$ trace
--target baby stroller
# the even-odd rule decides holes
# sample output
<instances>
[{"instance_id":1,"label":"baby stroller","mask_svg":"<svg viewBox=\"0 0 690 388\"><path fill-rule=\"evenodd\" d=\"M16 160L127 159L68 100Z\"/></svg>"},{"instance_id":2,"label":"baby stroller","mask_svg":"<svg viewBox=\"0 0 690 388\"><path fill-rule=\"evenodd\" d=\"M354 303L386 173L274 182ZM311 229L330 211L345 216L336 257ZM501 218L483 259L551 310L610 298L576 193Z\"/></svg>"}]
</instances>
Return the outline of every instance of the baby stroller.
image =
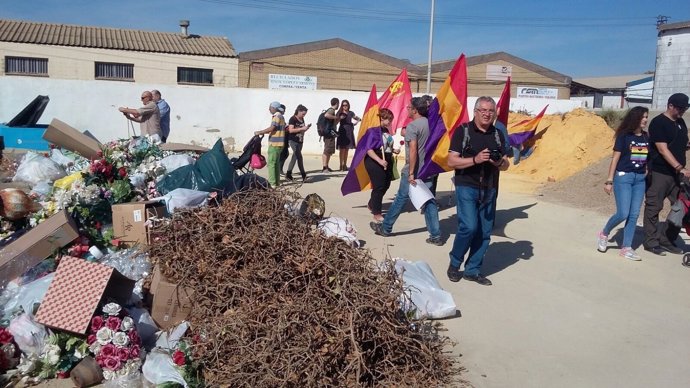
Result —
<instances>
[{"instance_id":1,"label":"baby stroller","mask_svg":"<svg viewBox=\"0 0 690 388\"><path fill-rule=\"evenodd\" d=\"M233 158L230 161L237 172L248 173L252 171L256 168L262 168L263 166L259 164L252 167L252 155L259 155L254 159L263 159L261 152L261 144L263 135L254 135L244 147L242 153L239 157ZM265 158L263 163L265 166Z\"/></svg>"},{"instance_id":2,"label":"baby stroller","mask_svg":"<svg viewBox=\"0 0 690 388\"><path fill-rule=\"evenodd\" d=\"M680 190L678 200L672 206L667 221L675 225L685 229L686 234L690 235L690 180L682 175L680 177ZM690 252L683 255L682 264L683 266L690 267Z\"/></svg>"}]
</instances>

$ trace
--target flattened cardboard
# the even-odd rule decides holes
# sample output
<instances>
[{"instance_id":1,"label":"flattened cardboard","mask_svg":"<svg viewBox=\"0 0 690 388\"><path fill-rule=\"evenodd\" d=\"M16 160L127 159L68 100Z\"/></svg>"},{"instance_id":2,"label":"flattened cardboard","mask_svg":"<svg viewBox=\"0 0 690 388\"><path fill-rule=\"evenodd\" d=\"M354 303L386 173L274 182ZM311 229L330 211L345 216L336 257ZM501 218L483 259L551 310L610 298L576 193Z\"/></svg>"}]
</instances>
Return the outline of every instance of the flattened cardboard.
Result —
<instances>
[{"instance_id":1,"label":"flattened cardboard","mask_svg":"<svg viewBox=\"0 0 690 388\"><path fill-rule=\"evenodd\" d=\"M203 153L209 151L209 148L195 145L179 143L164 143L160 145L161 150L165 150L179 152L188 151L199 152Z\"/></svg>"},{"instance_id":2,"label":"flattened cardboard","mask_svg":"<svg viewBox=\"0 0 690 388\"><path fill-rule=\"evenodd\" d=\"M179 323L187 318L192 310L194 291L190 288L179 287L177 284L169 282L160 272L159 268L156 267L151 284L150 291L153 297L151 305L151 316L160 329L165 330Z\"/></svg>"},{"instance_id":3,"label":"flattened cardboard","mask_svg":"<svg viewBox=\"0 0 690 388\"><path fill-rule=\"evenodd\" d=\"M101 151L101 143L94 139L80 132L76 129L57 119L53 119L43 134L43 139L58 146L78 153L86 158L91 159L97 158L98 151Z\"/></svg>"},{"instance_id":4,"label":"flattened cardboard","mask_svg":"<svg viewBox=\"0 0 690 388\"><path fill-rule=\"evenodd\" d=\"M151 241L151 237L147 222L151 217L165 217L167 214L165 205L158 201L141 201L118 204L112 206L113 218L113 227L114 237L122 242L127 246L140 245L148 245Z\"/></svg>"},{"instance_id":5,"label":"flattened cardboard","mask_svg":"<svg viewBox=\"0 0 690 388\"><path fill-rule=\"evenodd\" d=\"M135 282L127 278L113 268L97 263L92 263L80 258L70 257L63 257L57 269L55 275L37 312L36 321L49 327L78 334L86 334L91 320L100 304L113 300L122 305L126 304L132 293Z\"/></svg>"},{"instance_id":6,"label":"flattened cardboard","mask_svg":"<svg viewBox=\"0 0 690 388\"><path fill-rule=\"evenodd\" d=\"M14 241L5 246L0 252L0 287L4 287L9 282L51 255L58 249L69 244L78 237L78 230L74 220L69 215L66 210L57 213L40 224L26 232Z\"/></svg>"}]
</instances>

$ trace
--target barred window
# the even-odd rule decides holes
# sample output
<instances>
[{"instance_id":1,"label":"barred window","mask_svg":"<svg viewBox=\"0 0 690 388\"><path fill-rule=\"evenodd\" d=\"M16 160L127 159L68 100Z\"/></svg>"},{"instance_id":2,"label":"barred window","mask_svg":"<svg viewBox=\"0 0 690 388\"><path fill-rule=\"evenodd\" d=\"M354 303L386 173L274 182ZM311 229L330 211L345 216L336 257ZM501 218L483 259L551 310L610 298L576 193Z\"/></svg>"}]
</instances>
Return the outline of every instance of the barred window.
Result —
<instances>
[{"instance_id":1,"label":"barred window","mask_svg":"<svg viewBox=\"0 0 690 388\"><path fill-rule=\"evenodd\" d=\"M208 85L213 85L213 69L207 69L195 68L177 67L177 83L201 84Z\"/></svg>"},{"instance_id":2,"label":"barred window","mask_svg":"<svg viewBox=\"0 0 690 388\"><path fill-rule=\"evenodd\" d=\"M7 56L5 59L5 74L33 75L48 76L48 58L17 57Z\"/></svg>"},{"instance_id":3,"label":"barred window","mask_svg":"<svg viewBox=\"0 0 690 388\"><path fill-rule=\"evenodd\" d=\"M134 80L134 64L119 63L99 62L95 62L95 79L116 80Z\"/></svg>"}]
</instances>

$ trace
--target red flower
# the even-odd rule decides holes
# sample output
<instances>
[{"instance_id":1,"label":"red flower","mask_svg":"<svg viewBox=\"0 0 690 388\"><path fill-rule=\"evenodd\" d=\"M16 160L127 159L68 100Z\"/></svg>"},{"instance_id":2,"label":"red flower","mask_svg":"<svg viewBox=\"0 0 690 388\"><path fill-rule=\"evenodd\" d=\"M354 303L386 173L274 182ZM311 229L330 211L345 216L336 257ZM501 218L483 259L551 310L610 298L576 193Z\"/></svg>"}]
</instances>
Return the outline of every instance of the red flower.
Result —
<instances>
[{"instance_id":1,"label":"red flower","mask_svg":"<svg viewBox=\"0 0 690 388\"><path fill-rule=\"evenodd\" d=\"M181 366L185 365L185 356L183 352L179 350L176 350L173 354L172 358L175 364L179 366Z\"/></svg>"},{"instance_id":2,"label":"red flower","mask_svg":"<svg viewBox=\"0 0 690 388\"><path fill-rule=\"evenodd\" d=\"M97 338L95 334L89 334L87 338L87 343L88 345L92 345L95 341L96 343Z\"/></svg>"},{"instance_id":3,"label":"red flower","mask_svg":"<svg viewBox=\"0 0 690 388\"><path fill-rule=\"evenodd\" d=\"M104 319L100 316L94 316L91 321L91 329L92 333L95 333L102 328L103 328L104 324Z\"/></svg>"},{"instance_id":4,"label":"red flower","mask_svg":"<svg viewBox=\"0 0 690 388\"><path fill-rule=\"evenodd\" d=\"M112 344L107 344L103 346L102 346L99 354L105 358L113 357L117 357L118 350L116 346Z\"/></svg>"},{"instance_id":5,"label":"red flower","mask_svg":"<svg viewBox=\"0 0 690 388\"><path fill-rule=\"evenodd\" d=\"M121 362L124 362L128 360L130 356L130 350L127 348L118 348L118 357Z\"/></svg>"},{"instance_id":6,"label":"red flower","mask_svg":"<svg viewBox=\"0 0 690 388\"><path fill-rule=\"evenodd\" d=\"M97 363L100 367L104 367L105 363L106 357L104 357L100 352L96 357L95 359Z\"/></svg>"},{"instance_id":7,"label":"red flower","mask_svg":"<svg viewBox=\"0 0 690 388\"><path fill-rule=\"evenodd\" d=\"M103 156L103 151L98 151L97 153L97 157L100 158L104 157Z\"/></svg>"},{"instance_id":8,"label":"red flower","mask_svg":"<svg viewBox=\"0 0 690 388\"><path fill-rule=\"evenodd\" d=\"M140 345L141 343L140 338L136 330L131 330L131 331L127 333L130 340L132 344L136 345Z\"/></svg>"},{"instance_id":9,"label":"red flower","mask_svg":"<svg viewBox=\"0 0 690 388\"><path fill-rule=\"evenodd\" d=\"M118 174L120 178L125 178L127 175L127 171L125 167L121 167L118 171Z\"/></svg>"},{"instance_id":10,"label":"red flower","mask_svg":"<svg viewBox=\"0 0 690 388\"><path fill-rule=\"evenodd\" d=\"M121 321L118 317L114 316L111 316L106 319L105 326L114 331L118 331L120 329Z\"/></svg>"},{"instance_id":11,"label":"red flower","mask_svg":"<svg viewBox=\"0 0 690 388\"><path fill-rule=\"evenodd\" d=\"M139 358L140 354L140 346L138 345L132 345L129 350L130 356L132 359L136 359Z\"/></svg>"},{"instance_id":12,"label":"red flower","mask_svg":"<svg viewBox=\"0 0 690 388\"><path fill-rule=\"evenodd\" d=\"M7 330L4 328L0 328L0 343L3 344L8 344L13 342L13 337L11 333Z\"/></svg>"},{"instance_id":13,"label":"red flower","mask_svg":"<svg viewBox=\"0 0 690 388\"><path fill-rule=\"evenodd\" d=\"M405 143L405 141L404 140L400 140L400 145L404 145Z\"/></svg>"},{"instance_id":14,"label":"red flower","mask_svg":"<svg viewBox=\"0 0 690 388\"><path fill-rule=\"evenodd\" d=\"M116 357L108 357L106 358L105 358L103 367L112 371L116 371L120 369L122 365L121 361Z\"/></svg>"},{"instance_id":15,"label":"red flower","mask_svg":"<svg viewBox=\"0 0 690 388\"><path fill-rule=\"evenodd\" d=\"M58 371L56 375L58 377L56 378L65 379L70 377L70 372L68 371Z\"/></svg>"}]
</instances>

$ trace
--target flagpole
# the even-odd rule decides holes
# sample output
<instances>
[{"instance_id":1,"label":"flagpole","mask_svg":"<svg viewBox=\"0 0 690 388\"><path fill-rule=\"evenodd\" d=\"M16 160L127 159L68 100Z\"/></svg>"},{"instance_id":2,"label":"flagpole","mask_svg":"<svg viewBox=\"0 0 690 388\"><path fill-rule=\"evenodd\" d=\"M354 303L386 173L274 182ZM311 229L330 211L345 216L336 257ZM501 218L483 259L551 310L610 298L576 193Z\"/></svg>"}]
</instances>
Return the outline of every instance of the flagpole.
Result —
<instances>
[{"instance_id":1,"label":"flagpole","mask_svg":"<svg viewBox=\"0 0 690 388\"><path fill-rule=\"evenodd\" d=\"M431 0L431 5L430 26L429 41L428 56L428 60L427 77L426 94L430 94L431 72L432 54L433 38L434 14L435 6L435 0Z\"/></svg>"}]
</instances>

